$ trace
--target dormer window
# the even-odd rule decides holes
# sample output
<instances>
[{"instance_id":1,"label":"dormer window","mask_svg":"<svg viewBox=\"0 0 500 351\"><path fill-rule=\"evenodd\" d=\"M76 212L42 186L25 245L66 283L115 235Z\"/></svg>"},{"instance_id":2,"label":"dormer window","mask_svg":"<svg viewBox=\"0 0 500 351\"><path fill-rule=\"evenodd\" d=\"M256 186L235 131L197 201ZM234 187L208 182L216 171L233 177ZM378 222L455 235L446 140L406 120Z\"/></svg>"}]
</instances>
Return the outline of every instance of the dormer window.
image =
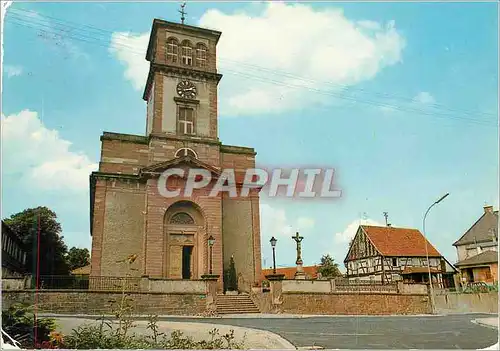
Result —
<instances>
[{"instance_id":1,"label":"dormer window","mask_svg":"<svg viewBox=\"0 0 500 351\"><path fill-rule=\"evenodd\" d=\"M196 47L196 66L202 68L206 67L207 57L207 49L205 45L201 43L198 43Z\"/></svg>"},{"instance_id":2,"label":"dormer window","mask_svg":"<svg viewBox=\"0 0 500 351\"><path fill-rule=\"evenodd\" d=\"M191 43L187 40L186 40L181 43L182 54L181 52L182 59L182 63L185 65L192 66L193 62L192 51L192 47Z\"/></svg>"},{"instance_id":3,"label":"dormer window","mask_svg":"<svg viewBox=\"0 0 500 351\"><path fill-rule=\"evenodd\" d=\"M177 158L179 157L190 156L196 159L197 159L197 155L196 154L192 149L188 148L182 148L178 150L177 151L175 154L176 159Z\"/></svg>"},{"instance_id":4,"label":"dormer window","mask_svg":"<svg viewBox=\"0 0 500 351\"><path fill-rule=\"evenodd\" d=\"M177 39L173 38L169 38L167 41L166 52L167 60L168 62L177 63L178 61L178 43Z\"/></svg>"}]
</instances>

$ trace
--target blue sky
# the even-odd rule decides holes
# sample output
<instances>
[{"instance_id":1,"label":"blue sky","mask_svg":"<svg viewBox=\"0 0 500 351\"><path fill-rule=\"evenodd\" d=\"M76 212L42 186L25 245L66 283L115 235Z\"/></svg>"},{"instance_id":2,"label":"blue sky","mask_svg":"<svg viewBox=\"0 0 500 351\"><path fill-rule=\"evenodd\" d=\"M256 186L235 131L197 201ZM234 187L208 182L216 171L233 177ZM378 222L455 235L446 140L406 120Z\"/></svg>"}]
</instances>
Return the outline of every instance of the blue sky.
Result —
<instances>
[{"instance_id":1,"label":"blue sky","mask_svg":"<svg viewBox=\"0 0 500 351\"><path fill-rule=\"evenodd\" d=\"M277 265L294 265L294 243L290 237L297 229L304 235L303 250L305 264L317 263L323 253L331 253L338 263L344 259L349 238L363 218L370 223L384 223L382 212L387 211L393 226L421 228L422 215L431 203L448 191L451 196L432 211L427 222L428 238L453 263L457 256L451 244L481 215L485 202L498 208L498 5L494 3L277 3L206 3L187 3L187 23L220 29L223 33L218 49L219 69L224 76L220 84L220 114L219 137L225 144L255 147L259 164L278 166L308 166L334 167L343 198L334 200L293 200L261 197L263 261L270 266L269 237L278 237ZM67 244L90 248L88 205L88 175L101 155L99 136L105 131L138 134L145 133L145 104L141 96L147 68L143 53L153 17L179 22L178 3L15 3L8 9L4 31L2 130L2 219L28 207L44 205L54 208L62 223Z\"/></svg>"}]
</instances>

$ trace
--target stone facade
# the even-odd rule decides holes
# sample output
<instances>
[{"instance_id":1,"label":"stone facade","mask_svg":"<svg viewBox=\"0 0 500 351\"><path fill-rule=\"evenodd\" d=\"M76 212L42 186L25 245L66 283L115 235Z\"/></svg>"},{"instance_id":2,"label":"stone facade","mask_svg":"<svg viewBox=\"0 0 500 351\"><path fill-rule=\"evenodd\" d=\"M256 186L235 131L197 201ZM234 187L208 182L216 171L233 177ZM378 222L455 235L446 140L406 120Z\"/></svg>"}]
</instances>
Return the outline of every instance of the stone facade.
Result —
<instances>
[{"instance_id":1,"label":"stone facade","mask_svg":"<svg viewBox=\"0 0 500 351\"><path fill-rule=\"evenodd\" d=\"M338 294L332 293L328 294L322 293L283 293L283 302L280 307L280 313L331 315L393 315L430 314L431 310L430 302L428 296L424 295L410 295L377 293L351 293L353 294L343 293Z\"/></svg>"},{"instance_id":2,"label":"stone facade","mask_svg":"<svg viewBox=\"0 0 500 351\"><path fill-rule=\"evenodd\" d=\"M101 138L101 158L98 171L91 174L91 231L92 237L91 276L144 276L174 279L200 279L202 275L209 273L209 259L208 236L216 239L212 251L212 272L221 276L229 264L229 258L234 255L241 290L248 291L261 277L260 227L259 220L259 195L257 190L251 190L249 197L230 197L223 193L216 197L209 196L209 188L195 189L190 196L164 197L158 189L158 182L163 171L173 167L185 169L203 168L213 173L211 187L223 168L235 169L237 183L241 181L246 169L255 167L255 152L253 148L223 145L218 138L217 103L217 85L222 76L216 72L216 45L221 33L210 30L154 19L147 53L150 69L143 97L147 102L146 136L104 132ZM185 188L185 178L169 177L166 184L169 190ZM197 94L184 96L181 89L182 84L193 86ZM136 255L134 263L129 266L120 261ZM182 119L187 110L191 111L189 123ZM219 290L223 286L220 279Z\"/></svg>"},{"instance_id":3,"label":"stone facade","mask_svg":"<svg viewBox=\"0 0 500 351\"><path fill-rule=\"evenodd\" d=\"M65 291L39 291L37 308L39 313L78 314L98 315L101 314L112 314L113 308L111 301L115 300L119 302L122 297L122 292ZM206 297L202 294L183 293L173 294L136 292L127 294L134 313L149 314L180 315L197 315L203 313L206 309ZM4 291L2 293L2 309L6 309L13 304L18 303L25 303L33 305L35 297L34 291Z\"/></svg>"},{"instance_id":4,"label":"stone facade","mask_svg":"<svg viewBox=\"0 0 500 351\"><path fill-rule=\"evenodd\" d=\"M386 315L427 314L431 313L428 295L415 294L411 295L379 293L287 293L276 290L276 294L259 292L251 295L252 300L262 313L280 313L330 315ZM130 299L134 314L183 315L198 315L214 309L214 291L209 291L205 294L181 293L131 292L126 294ZM39 313L95 314L109 314L113 311L110 301L122 298L121 292L74 290L56 291L38 291L38 309ZM31 290L8 291L2 290L2 309L6 309L14 303L23 303L34 304L35 292ZM438 305L444 304L437 298ZM486 312L485 308L480 312Z\"/></svg>"}]
</instances>

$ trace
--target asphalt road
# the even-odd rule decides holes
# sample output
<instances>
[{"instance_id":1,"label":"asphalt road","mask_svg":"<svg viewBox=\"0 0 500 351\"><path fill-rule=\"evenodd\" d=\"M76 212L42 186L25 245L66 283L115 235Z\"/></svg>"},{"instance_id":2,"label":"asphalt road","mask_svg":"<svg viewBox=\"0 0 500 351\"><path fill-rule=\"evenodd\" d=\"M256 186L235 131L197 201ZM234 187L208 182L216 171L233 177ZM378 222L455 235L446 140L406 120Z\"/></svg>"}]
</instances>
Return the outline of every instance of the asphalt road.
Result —
<instances>
[{"instance_id":1,"label":"asphalt road","mask_svg":"<svg viewBox=\"0 0 500 351\"><path fill-rule=\"evenodd\" d=\"M352 349L478 349L488 347L498 342L498 330L478 325L470 322L475 319L491 317L491 315L477 314L466 315L428 316L353 317L349 316L298 318L236 318L182 319L187 322L227 324L236 326L267 330L282 336L296 346L320 346L325 348ZM178 321L178 319L161 319Z\"/></svg>"}]
</instances>

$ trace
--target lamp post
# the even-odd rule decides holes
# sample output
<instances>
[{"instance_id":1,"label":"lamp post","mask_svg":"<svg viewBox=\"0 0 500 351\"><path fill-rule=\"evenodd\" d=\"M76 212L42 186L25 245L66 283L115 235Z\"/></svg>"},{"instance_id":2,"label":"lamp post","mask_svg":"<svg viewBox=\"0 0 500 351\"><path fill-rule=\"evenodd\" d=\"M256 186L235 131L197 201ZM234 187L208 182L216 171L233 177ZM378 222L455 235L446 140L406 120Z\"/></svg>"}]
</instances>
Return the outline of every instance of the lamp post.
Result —
<instances>
[{"instance_id":1,"label":"lamp post","mask_svg":"<svg viewBox=\"0 0 500 351\"><path fill-rule=\"evenodd\" d=\"M277 241L277 240L274 236L270 239L271 247L272 245L273 257L273 274L276 274L276 265L275 252L275 248Z\"/></svg>"},{"instance_id":2,"label":"lamp post","mask_svg":"<svg viewBox=\"0 0 500 351\"><path fill-rule=\"evenodd\" d=\"M209 274L211 275L213 274L212 265L212 249L215 242L215 240L211 234L209 238L208 237L209 253Z\"/></svg>"},{"instance_id":3,"label":"lamp post","mask_svg":"<svg viewBox=\"0 0 500 351\"><path fill-rule=\"evenodd\" d=\"M431 299L431 304L432 312L434 312L435 305L434 300L433 288L432 283L430 264L429 258L428 247L428 243L425 231L425 221L428 214L432 207L433 207L445 199L449 194L450 193L447 193L444 195L432 204L427 210L423 218L423 233L425 241L425 245L426 257L428 269L428 275Z\"/></svg>"}]
</instances>

